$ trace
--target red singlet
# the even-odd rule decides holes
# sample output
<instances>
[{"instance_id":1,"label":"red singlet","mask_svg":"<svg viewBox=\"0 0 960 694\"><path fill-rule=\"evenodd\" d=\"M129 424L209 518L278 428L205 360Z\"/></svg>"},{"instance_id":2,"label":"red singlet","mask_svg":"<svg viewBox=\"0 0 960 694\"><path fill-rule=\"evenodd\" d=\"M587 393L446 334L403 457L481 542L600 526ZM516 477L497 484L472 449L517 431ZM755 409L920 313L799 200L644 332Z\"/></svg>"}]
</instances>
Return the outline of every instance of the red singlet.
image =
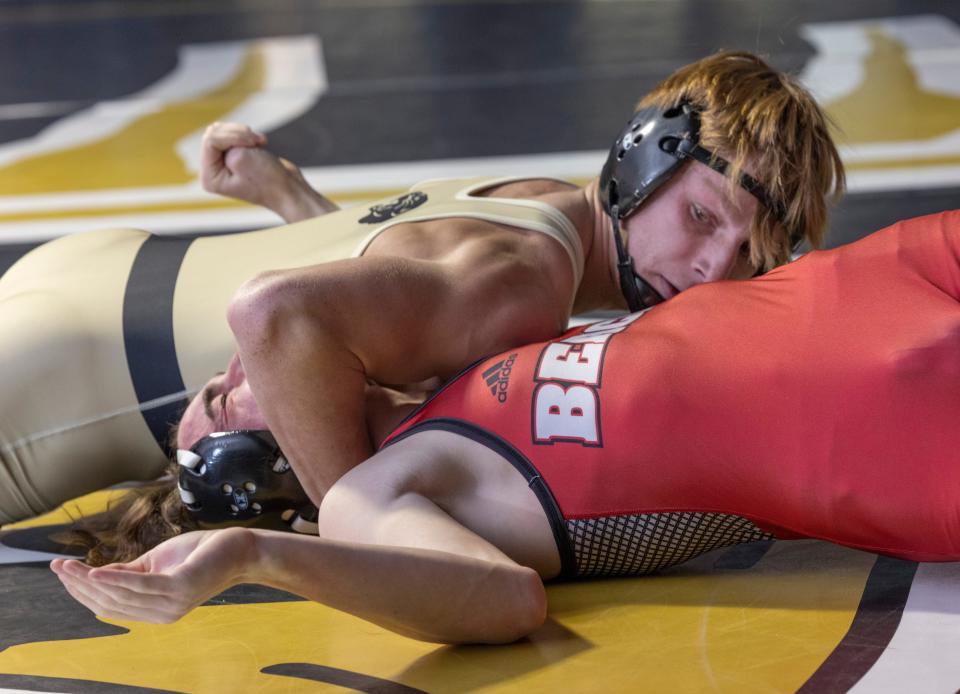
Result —
<instances>
[{"instance_id":1,"label":"red singlet","mask_svg":"<svg viewBox=\"0 0 960 694\"><path fill-rule=\"evenodd\" d=\"M652 310L570 331L552 342L526 346L482 361L450 383L392 433L388 442L425 428L444 428L474 438L502 453L528 477L552 521L567 573L620 573L653 570L715 547L765 536L817 538L914 560L960 560L960 210L902 222L842 248L812 254L749 282L723 282L695 287Z\"/></svg>"}]
</instances>

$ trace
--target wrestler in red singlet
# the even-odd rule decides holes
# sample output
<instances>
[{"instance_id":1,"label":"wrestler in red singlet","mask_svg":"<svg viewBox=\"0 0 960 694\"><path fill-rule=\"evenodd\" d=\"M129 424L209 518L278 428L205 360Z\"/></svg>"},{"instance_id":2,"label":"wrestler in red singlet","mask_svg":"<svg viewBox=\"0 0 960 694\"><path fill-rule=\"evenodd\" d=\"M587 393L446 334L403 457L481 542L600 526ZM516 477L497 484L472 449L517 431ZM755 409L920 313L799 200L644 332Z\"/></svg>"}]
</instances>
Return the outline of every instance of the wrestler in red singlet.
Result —
<instances>
[{"instance_id":1,"label":"wrestler in red singlet","mask_svg":"<svg viewBox=\"0 0 960 694\"><path fill-rule=\"evenodd\" d=\"M812 537L914 560L960 560L960 210L902 222L840 249L815 253L749 282L722 282L696 287L647 312L576 329L549 343L531 345L484 360L449 384L391 434L388 443L423 428L444 428L481 441L511 460L536 489L553 524L567 574L637 573L676 563L715 547L763 537Z\"/></svg>"}]
</instances>

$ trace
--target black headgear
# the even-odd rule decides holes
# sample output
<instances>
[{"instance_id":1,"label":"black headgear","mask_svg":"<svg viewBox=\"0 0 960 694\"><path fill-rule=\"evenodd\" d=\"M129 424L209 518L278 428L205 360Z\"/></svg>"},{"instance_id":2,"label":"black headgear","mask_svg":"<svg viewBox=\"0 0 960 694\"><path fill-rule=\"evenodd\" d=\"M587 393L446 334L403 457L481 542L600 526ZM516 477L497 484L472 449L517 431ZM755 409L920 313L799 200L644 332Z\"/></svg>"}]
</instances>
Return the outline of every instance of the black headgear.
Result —
<instances>
[{"instance_id":1,"label":"black headgear","mask_svg":"<svg viewBox=\"0 0 960 694\"><path fill-rule=\"evenodd\" d=\"M177 450L180 495L185 506L198 522L213 524L227 522L256 522L268 516L279 514L286 520L309 519L311 503L270 432L249 430L213 433L201 439L189 450Z\"/></svg>"},{"instance_id":2,"label":"black headgear","mask_svg":"<svg viewBox=\"0 0 960 694\"><path fill-rule=\"evenodd\" d=\"M614 142L600 176L599 195L605 210L611 217L618 257L618 267L621 289L631 311L637 311L660 302L664 298L633 269L633 261L624 247L619 228L619 222L635 212L641 203L673 175L688 158L698 161L721 173L725 173L730 165L728 161L699 145L699 114L690 104L684 102L665 111L653 106L637 111ZM738 183L778 216L782 217L778 207L774 205L760 183L746 173L741 173Z\"/></svg>"}]
</instances>

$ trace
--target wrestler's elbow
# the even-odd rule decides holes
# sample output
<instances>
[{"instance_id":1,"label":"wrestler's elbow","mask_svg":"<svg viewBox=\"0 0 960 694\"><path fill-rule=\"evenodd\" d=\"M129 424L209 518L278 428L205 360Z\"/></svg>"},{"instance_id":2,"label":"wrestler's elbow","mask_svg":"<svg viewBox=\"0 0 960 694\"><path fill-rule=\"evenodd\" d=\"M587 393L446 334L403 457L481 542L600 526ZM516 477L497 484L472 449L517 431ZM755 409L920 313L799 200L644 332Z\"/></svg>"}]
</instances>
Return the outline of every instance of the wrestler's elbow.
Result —
<instances>
[{"instance_id":1,"label":"wrestler's elbow","mask_svg":"<svg viewBox=\"0 0 960 694\"><path fill-rule=\"evenodd\" d=\"M505 568L496 597L485 608L475 610L472 619L464 619L460 625L467 628L451 641L462 643L478 643L501 644L512 643L529 635L541 627L547 618L547 595L541 578L535 570L520 566Z\"/></svg>"},{"instance_id":2,"label":"wrestler's elbow","mask_svg":"<svg viewBox=\"0 0 960 694\"><path fill-rule=\"evenodd\" d=\"M240 286L231 299L227 309L227 321L239 344L249 339L261 340L282 331L286 320L297 315L298 294L290 290L290 279L285 271L266 271L257 275Z\"/></svg>"},{"instance_id":3,"label":"wrestler's elbow","mask_svg":"<svg viewBox=\"0 0 960 694\"><path fill-rule=\"evenodd\" d=\"M542 579L535 570L525 567L519 567L515 581L514 591L510 606L512 614L502 636L504 643L515 641L531 634L543 625L547 616L547 595Z\"/></svg>"},{"instance_id":4,"label":"wrestler's elbow","mask_svg":"<svg viewBox=\"0 0 960 694\"><path fill-rule=\"evenodd\" d=\"M409 622L390 622L383 624L402 635L428 642L456 645L473 644L509 644L529 636L543 625L547 616L547 596L542 580L536 571L525 567L500 565L485 577L483 590L478 594L466 596L458 603L450 598L436 598L436 609L418 615Z\"/></svg>"},{"instance_id":5,"label":"wrestler's elbow","mask_svg":"<svg viewBox=\"0 0 960 694\"><path fill-rule=\"evenodd\" d=\"M264 334L264 330L271 317L271 311L269 306L273 292L270 291L271 281L270 276L274 273L261 273L239 287L229 302L227 310L227 321L237 341L241 345L251 336Z\"/></svg>"}]
</instances>

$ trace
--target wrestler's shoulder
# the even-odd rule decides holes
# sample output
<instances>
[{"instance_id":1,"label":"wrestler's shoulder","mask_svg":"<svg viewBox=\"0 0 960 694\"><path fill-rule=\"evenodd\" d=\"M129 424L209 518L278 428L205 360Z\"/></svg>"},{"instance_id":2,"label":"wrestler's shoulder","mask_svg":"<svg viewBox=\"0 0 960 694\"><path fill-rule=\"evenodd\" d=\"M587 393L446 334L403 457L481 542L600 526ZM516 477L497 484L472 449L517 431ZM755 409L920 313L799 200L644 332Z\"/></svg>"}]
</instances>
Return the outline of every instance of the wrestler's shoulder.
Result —
<instances>
[{"instance_id":1,"label":"wrestler's shoulder","mask_svg":"<svg viewBox=\"0 0 960 694\"><path fill-rule=\"evenodd\" d=\"M950 209L916 217L903 219L873 233L863 237L852 245L858 244L862 245L886 242L893 242L901 235L927 237L936 241L941 240L945 235L955 237L960 235L960 209Z\"/></svg>"}]
</instances>

